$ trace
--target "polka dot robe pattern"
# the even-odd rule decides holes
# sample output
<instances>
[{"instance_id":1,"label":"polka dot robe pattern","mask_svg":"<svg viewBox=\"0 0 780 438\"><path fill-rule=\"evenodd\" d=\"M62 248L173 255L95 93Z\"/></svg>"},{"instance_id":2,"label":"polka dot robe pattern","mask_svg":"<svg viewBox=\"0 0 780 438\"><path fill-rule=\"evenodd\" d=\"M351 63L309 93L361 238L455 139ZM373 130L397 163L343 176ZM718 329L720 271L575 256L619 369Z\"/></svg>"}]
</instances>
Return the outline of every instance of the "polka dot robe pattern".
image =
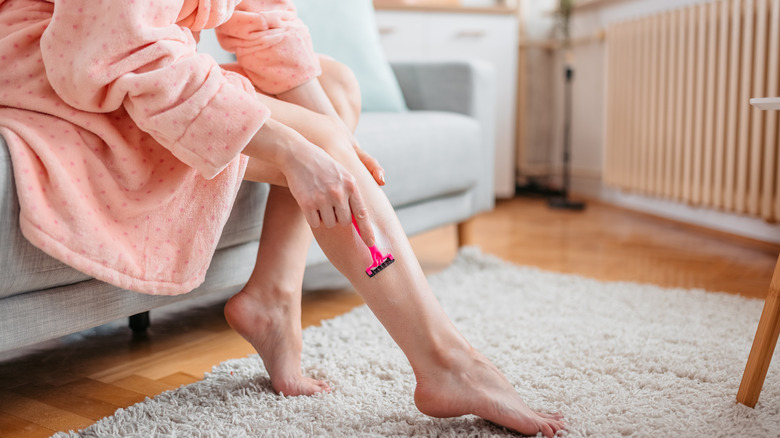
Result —
<instances>
[{"instance_id":1,"label":"polka dot robe pattern","mask_svg":"<svg viewBox=\"0 0 780 438\"><path fill-rule=\"evenodd\" d=\"M240 185L248 160L240 153L271 113L256 97L256 88L269 95L289 90L318 76L321 71L306 28L297 17L293 5L287 0L54 0L0 0L0 131L9 146L21 209L20 220L23 235L43 251L83 272L123 288L151 294L181 294L201 284ZM236 55L243 75L221 68L210 56L196 53L198 31L214 27L221 44Z\"/></svg>"}]
</instances>

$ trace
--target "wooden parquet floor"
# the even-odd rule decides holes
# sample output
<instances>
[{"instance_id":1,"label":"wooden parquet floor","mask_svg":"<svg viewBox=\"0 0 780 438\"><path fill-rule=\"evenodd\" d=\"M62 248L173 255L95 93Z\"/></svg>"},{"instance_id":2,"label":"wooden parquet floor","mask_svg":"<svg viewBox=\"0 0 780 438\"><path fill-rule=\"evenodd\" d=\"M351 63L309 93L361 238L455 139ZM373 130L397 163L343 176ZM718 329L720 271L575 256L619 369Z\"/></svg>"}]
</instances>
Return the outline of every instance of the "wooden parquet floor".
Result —
<instances>
[{"instance_id":1,"label":"wooden parquet floor","mask_svg":"<svg viewBox=\"0 0 780 438\"><path fill-rule=\"evenodd\" d=\"M227 326L222 313L223 298L214 298L186 307L153 311L151 328L145 336L133 337L123 320L70 336L10 352L0 353L0 437L46 437L58 431L83 428L121 408L168 390L198 380L215 365L225 360L252 354L253 349ZM549 210L543 200L519 198L499 203L495 210L475 218L467 228L467 243L481 246L482 250L518 264L531 265L550 270L583 275L603 280L636 281L671 287L700 288L761 298L765 296L780 247L677 223L594 202L583 213ZM456 227L449 226L414 237L412 243L426 272L431 273L445 268L457 254ZM362 303L360 297L350 290L311 292L303 298L303 325L308 326L343 313Z\"/></svg>"}]
</instances>

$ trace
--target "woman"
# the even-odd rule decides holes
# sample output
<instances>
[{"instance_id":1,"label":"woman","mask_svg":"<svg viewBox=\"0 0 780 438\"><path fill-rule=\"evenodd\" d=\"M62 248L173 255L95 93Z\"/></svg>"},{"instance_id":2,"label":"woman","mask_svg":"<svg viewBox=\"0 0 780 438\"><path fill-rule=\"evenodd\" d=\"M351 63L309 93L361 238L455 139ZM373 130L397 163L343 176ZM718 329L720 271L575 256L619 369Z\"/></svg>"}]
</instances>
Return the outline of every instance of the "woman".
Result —
<instances>
[{"instance_id":1,"label":"woman","mask_svg":"<svg viewBox=\"0 0 780 438\"><path fill-rule=\"evenodd\" d=\"M409 359L417 379L415 403L422 412L437 418L473 414L523 433L553 435L564 427L561 416L537 413L528 408L498 369L471 347L450 322L432 294L399 223L379 185L384 183L384 170L357 146L352 136L360 110L358 87L346 67L314 55L306 29L287 0L127 0L0 0L0 85L0 131L9 143L20 200L22 229L27 239L47 253L103 281L144 293L183 294L201 283L242 179L272 183L255 270L245 288L229 300L224 311L231 326L254 346L263 359L275 390L287 395L306 395L329 390L328 384L301 375L300 293L306 253L312 234L333 264L348 278ZM197 31L215 27L222 46L237 55L238 65L219 67L210 56L195 53ZM389 240L396 262L372 278L364 272L375 237L373 226ZM357 238L352 217L363 234Z\"/></svg>"}]
</instances>

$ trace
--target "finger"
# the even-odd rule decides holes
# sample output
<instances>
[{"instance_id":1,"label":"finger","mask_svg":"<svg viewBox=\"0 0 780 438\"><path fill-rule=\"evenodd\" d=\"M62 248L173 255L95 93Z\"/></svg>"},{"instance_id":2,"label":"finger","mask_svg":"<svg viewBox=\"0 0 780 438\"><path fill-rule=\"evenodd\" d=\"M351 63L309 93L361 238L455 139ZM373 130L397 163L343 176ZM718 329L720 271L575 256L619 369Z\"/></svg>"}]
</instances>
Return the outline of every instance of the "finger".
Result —
<instances>
[{"instance_id":1,"label":"finger","mask_svg":"<svg viewBox=\"0 0 780 438\"><path fill-rule=\"evenodd\" d=\"M369 171L372 175L376 182L380 185L384 185L385 183L384 169L381 166L378 161L362 149L356 148L357 153L361 161L364 165Z\"/></svg>"},{"instance_id":2,"label":"finger","mask_svg":"<svg viewBox=\"0 0 780 438\"><path fill-rule=\"evenodd\" d=\"M318 228L321 224L321 220L317 209L316 204L304 201L305 202L299 202L299 206L307 222L312 229Z\"/></svg>"},{"instance_id":3,"label":"finger","mask_svg":"<svg viewBox=\"0 0 780 438\"><path fill-rule=\"evenodd\" d=\"M375 238L368 212L359 193L357 193L350 198L350 207L356 223L360 231L360 235L367 247L371 247L375 245Z\"/></svg>"},{"instance_id":4,"label":"finger","mask_svg":"<svg viewBox=\"0 0 780 438\"><path fill-rule=\"evenodd\" d=\"M326 228L331 228L335 227L337 223L336 219L336 215L333 206L327 206L319 209L319 215L322 221Z\"/></svg>"},{"instance_id":5,"label":"finger","mask_svg":"<svg viewBox=\"0 0 780 438\"><path fill-rule=\"evenodd\" d=\"M351 219L352 215L348 203L339 203L334 209L335 214L337 223L341 225L347 225L351 224Z\"/></svg>"},{"instance_id":6,"label":"finger","mask_svg":"<svg viewBox=\"0 0 780 438\"><path fill-rule=\"evenodd\" d=\"M386 183L384 170L380 167L380 168L374 171L372 175L377 183L381 186L384 186Z\"/></svg>"}]
</instances>

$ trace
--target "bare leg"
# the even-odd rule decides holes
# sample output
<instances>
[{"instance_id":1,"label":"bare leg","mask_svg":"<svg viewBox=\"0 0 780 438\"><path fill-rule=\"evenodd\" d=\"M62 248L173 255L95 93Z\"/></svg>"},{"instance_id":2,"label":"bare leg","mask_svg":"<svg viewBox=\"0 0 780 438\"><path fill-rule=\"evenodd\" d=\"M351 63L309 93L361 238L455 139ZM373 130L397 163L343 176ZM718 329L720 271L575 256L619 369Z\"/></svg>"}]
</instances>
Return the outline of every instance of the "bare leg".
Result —
<instances>
[{"instance_id":1,"label":"bare leg","mask_svg":"<svg viewBox=\"0 0 780 438\"><path fill-rule=\"evenodd\" d=\"M445 417L473 414L525 434L542 433L549 437L564 427L561 416L536 413L526 405L500 371L483 356L472 348L450 321L433 295L391 205L350 145L319 137L309 128L316 123L307 112L282 105L275 111L277 120L303 134L311 136L310 140L324 149L352 173L379 232L389 240L396 262L371 279L363 272L370 259L367 248L355 237L354 229L349 225L342 225L331 228L320 227L313 230L316 239L330 260L349 280L406 355L414 371L417 381L415 402L420 411L432 416Z\"/></svg>"},{"instance_id":2,"label":"bare leg","mask_svg":"<svg viewBox=\"0 0 780 438\"><path fill-rule=\"evenodd\" d=\"M395 215L387 200L360 163L342 156L339 160L358 178L361 190L379 230L391 243L396 262L372 278L365 276L366 250L354 237L352 228L346 227L331 229L318 228L313 232L321 247L339 270L350 279L353 285L407 356L414 371L418 383L415 395L415 403L422 413L437 417L446 417L473 414L523 433L532 434L540 432L550 437L564 426L559 417L537 414L526 405L500 371L485 358L471 347L450 321L431 292L422 271Z\"/></svg>"},{"instance_id":3,"label":"bare leg","mask_svg":"<svg viewBox=\"0 0 780 438\"><path fill-rule=\"evenodd\" d=\"M319 79L320 84L327 95L338 115L352 133L357 126L359 119L361 108L361 101L359 85L351 70L343 64L329 58L321 57L320 62L323 73Z\"/></svg>"},{"instance_id":4,"label":"bare leg","mask_svg":"<svg viewBox=\"0 0 780 438\"><path fill-rule=\"evenodd\" d=\"M275 185L271 187L264 219L264 231L261 238L255 267L245 287L225 304L225 313L228 323L258 351L270 376L274 390L288 396L299 395L309 395L330 389L326 383L305 377L301 374L301 287L305 266L305 259L312 237L310 229L295 200L286 188ZM324 61L320 80L326 93L333 103L335 109L350 130L354 130L357 124L360 101L353 81L341 79L346 72L340 65L332 61ZM268 174L258 161L250 161L248 177L280 184L283 177L273 170Z\"/></svg>"},{"instance_id":5,"label":"bare leg","mask_svg":"<svg viewBox=\"0 0 780 438\"><path fill-rule=\"evenodd\" d=\"M326 383L305 377L301 373L301 286L305 264L305 256L311 241L311 232L295 200L284 187L272 186L265 214L264 225L258 252L256 266L246 286L226 303L225 313L228 323L258 351L270 376L274 390L288 396L299 395L309 395L330 389Z\"/></svg>"},{"instance_id":6,"label":"bare leg","mask_svg":"<svg viewBox=\"0 0 780 438\"><path fill-rule=\"evenodd\" d=\"M293 129L324 149L353 175L378 231L389 240L396 262L371 279L363 272L371 257L348 223L331 228L319 227L314 230L314 235L330 260L351 282L408 358L417 379L415 402L420 411L437 418L473 414L525 434L541 433L550 437L564 427L561 416L536 413L526 405L500 371L483 356L472 348L450 321L433 295L391 205L348 141L315 128L320 122L311 112L294 105L270 103L276 121ZM247 175L251 178L253 169L249 169Z\"/></svg>"}]
</instances>

